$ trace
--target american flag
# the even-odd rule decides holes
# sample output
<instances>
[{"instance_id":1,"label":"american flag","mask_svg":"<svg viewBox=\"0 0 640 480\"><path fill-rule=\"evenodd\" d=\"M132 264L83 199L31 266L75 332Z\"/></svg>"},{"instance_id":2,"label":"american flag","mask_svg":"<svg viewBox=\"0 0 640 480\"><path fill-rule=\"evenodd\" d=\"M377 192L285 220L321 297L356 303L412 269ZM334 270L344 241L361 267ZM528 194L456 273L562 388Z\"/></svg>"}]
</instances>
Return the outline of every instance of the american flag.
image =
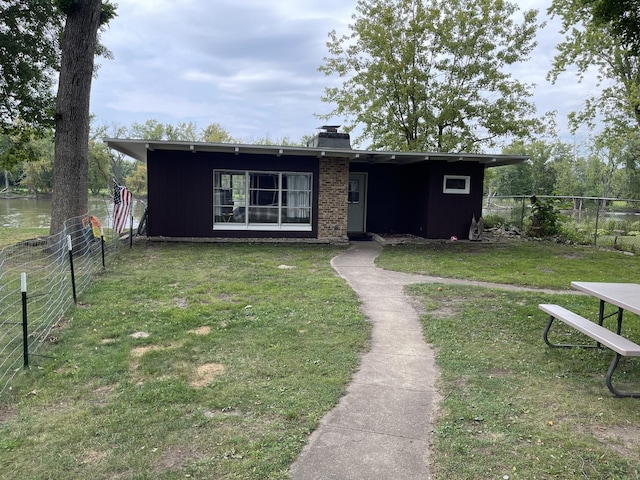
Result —
<instances>
[{"instance_id":1,"label":"american flag","mask_svg":"<svg viewBox=\"0 0 640 480\"><path fill-rule=\"evenodd\" d=\"M114 230L119 234L123 231L128 219L131 203L132 193L125 187L121 186L114 182L114 202L113 225Z\"/></svg>"}]
</instances>

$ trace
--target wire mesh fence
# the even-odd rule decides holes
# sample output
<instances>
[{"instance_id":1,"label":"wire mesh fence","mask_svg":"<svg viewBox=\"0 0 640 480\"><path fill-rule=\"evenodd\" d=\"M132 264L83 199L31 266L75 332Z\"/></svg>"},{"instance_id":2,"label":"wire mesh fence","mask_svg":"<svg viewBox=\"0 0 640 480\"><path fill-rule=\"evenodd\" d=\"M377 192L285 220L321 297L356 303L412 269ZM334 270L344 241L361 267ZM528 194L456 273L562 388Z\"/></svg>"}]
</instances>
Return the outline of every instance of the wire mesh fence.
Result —
<instances>
[{"instance_id":1,"label":"wire mesh fence","mask_svg":"<svg viewBox=\"0 0 640 480\"><path fill-rule=\"evenodd\" d=\"M78 295L88 287L93 276L103 268L116 255L119 239L116 231L101 228L94 216L87 215L66 220L62 231L56 235L26 240L0 250L0 396L9 386L10 381L28 362L29 356L37 355L38 350L50 337L51 330L63 320L65 314L74 303Z\"/></svg>"},{"instance_id":2,"label":"wire mesh fence","mask_svg":"<svg viewBox=\"0 0 640 480\"><path fill-rule=\"evenodd\" d=\"M593 197L563 196L536 196L550 202L559 213L558 217L564 233L571 239L581 243L614 248L635 252L640 250L640 200ZM526 230L532 212L531 207L530 196L493 196L484 198L483 217L491 223L500 223L514 226L522 231Z\"/></svg>"}]
</instances>

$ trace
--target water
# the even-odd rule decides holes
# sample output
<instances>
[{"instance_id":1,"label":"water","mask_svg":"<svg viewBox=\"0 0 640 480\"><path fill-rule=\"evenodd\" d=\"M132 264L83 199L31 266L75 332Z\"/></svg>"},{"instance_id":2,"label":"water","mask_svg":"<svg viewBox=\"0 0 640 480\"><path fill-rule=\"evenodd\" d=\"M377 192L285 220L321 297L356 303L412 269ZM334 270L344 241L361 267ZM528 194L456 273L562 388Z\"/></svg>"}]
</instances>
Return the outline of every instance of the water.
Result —
<instances>
[{"instance_id":1,"label":"water","mask_svg":"<svg viewBox=\"0 0 640 480\"><path fill-rule=\"evenodd\" d=\"M0 227L48 228L50 226L51 210L51 198L14 198L12 199L0 199ZM90 198L88 204L89 212L98 217L105 226L110 226L109 223L112 215L113 207L112 198ZM133 208L134 216L134 228L135 228L144 211L145 206L144 202L140 201L134 200Z\"/></svg>"}]
</instances>

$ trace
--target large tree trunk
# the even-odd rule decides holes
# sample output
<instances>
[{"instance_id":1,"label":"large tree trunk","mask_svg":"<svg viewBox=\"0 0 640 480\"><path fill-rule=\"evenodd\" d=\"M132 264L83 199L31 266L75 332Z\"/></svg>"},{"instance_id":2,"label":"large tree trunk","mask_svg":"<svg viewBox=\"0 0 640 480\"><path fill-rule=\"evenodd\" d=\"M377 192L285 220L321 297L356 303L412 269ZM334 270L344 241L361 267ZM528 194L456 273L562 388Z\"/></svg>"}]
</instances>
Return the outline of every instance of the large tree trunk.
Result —
<instances>
[{"instance_id":1,"label":"large tree trunk","mask_svg":"<svg viewBox=\"0 0 640 480\"><path fill-rule=\"evenodd\" d=\"M102 0L76 0L71 3L67 14L61 49L61 65L56 106L54 175L50 233L55 234L63 229L64 221L68 218L86 214L88 201L88 145L90 122L90 94L97 40L97 33L100 25Z\"/></svg>"}]
</instances>

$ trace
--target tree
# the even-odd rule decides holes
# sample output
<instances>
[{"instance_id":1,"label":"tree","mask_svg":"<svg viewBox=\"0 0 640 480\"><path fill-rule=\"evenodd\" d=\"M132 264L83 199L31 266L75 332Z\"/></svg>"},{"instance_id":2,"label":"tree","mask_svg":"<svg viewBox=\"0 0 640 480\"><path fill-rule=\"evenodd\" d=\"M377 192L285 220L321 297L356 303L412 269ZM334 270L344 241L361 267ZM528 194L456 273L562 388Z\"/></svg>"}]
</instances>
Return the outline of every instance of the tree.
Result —
<instances>
[{"instance_id":1,"label":"tree","mask_svg":"<svg viewBox=\"0 0 640 480\"><path fill-rule=\"evenodd\" d=\"M193 122L182 122L175 126L170 124L163 124L154 119L145 121L144 125L136 122L130 127L130 135L134 138L149 140L187 141L198 141L201 137L196 126Z\"/></svg>"},{"instance_id":2,"label":"tree","mask_svg":"<svg viewBox=\"0 0 640 480\"><path fill-rule=\"evenodd\" d=\"M557 143L556 148L555 159L552 165L555 175L554 194L562 196L572 196L577 197L585 195L586 187L586 161L582 158L575 155L574 149L571 145L564 143ZM580 209L581 205L580 201L576 199L574 202L574 208Z\"/></svg>"},{"instance_id":3,"label":"tree","mask_svg":"<svg viewBox=\"0 0 640 480\"><path fill-rule=\"evenodd\" d=\"M531 186L532 182L531 169L531 164L528 162L523 162L518 164L499 167L496 168L495 176L492 181L491 188L495 195L501 196L532 195Z\"/></svg>"},{"instance_id":4,"label":"tree","mask_svg":"<svg viewBox=\"0 0 640 480\"><path fill-rule=\"evenodd\" d=\"M50 233L54 234L60 232L68 218L86 214L88 202L88 146L90 126L90 117L89 113L91 84L94 71L94 57L98 49L98 29L115 15L115 6L100 0L59 0L59 7L66 17L61 46L61 61L58 91L56 99L54 185Z\"/></svg>"},{"instance_id":5,"label":"tree","mask_svg":"<svg viewBox=\"0 0 640 480\"><path fill-rule=\"evenodd\" d=\"M521 140L517 140L503 150L503 153L510 154L529 155L530 173L531 184L529 193L539 195L552 195L555 180L555 173L552 168L555 145L542 140L537 140L530 143L526 143Z\"/></svg>"},{"instance_id":6,"label":"tree","mask_svg":"<svg viewBox=\"0 0 640 480\"><path fill-rule=\"evenodd\" d=\"M88 186L92 195L97 195L103 189L111 188L113 178L111 174L111 155L107 146L103 143L92 139L89 141L88 160Z\"/></svg>"},{"instance_id":7,"label":"tree","mask_svg":"<svg viewBox=\"0 0 640 480\"><path fill-rule=\"evenodd\" d=\"M587 162L586 172L588 189L587 194L592 196L605 197L618 197L620 193L620 186L615 182L621 169L624 165L628 139L624 138L613 137L606 135L599 135L594 138L592 149L592 153Z\"/></svg>"},{"instance_id":8,"label":"tree","mask_svg":"<svg viewBox=\"0 0 640 480\"><path fill-rule=\"evenodd\" d=\"M325 89L323 101L335 104L334 110L320 117L327 119L337 115L347 117L347 132L360 123L363 127L363 137L372 139L374 148L452 152L461 151L478 151L482 146L493 147L499 138L508 136L523 137L541 128L540 122L530 116L535 113L535 107L529 100L531 86L514 79L507 68L527 59L535 44L535 37L538 27L535 10L523 11L521 23L516 22L517 4L501 0L358 0L349 35L340 36L334 31L330 32L329 54L320 70L327 75L337 75L342 81L341 85Z\"/></svg>"},{"instance_id":9,"label":"tree","mask_svg":"<svg viewBox=\"0 0 640 480\"><path fill-rule=\"evenodd\" d=\"M132 162L122 153L113 150L109 150L110 166L110 172L111 178L120 183L130 174L134 167ZM108 137L115 138L125 138L129 136L127 127L120 125L114 125L110 127L103 125L92 126L91 141L97 142L101 139Z\"/></svg>"},{"instance_id":10,"label":"tree","mask_svg":"<svg viewBox=\"0 0 640 480\"><path fill-rule=\"evenodd\" d=\"M62 27L62 17L54 7L52 0L4 0L0 4L0 132L13 132L24 129L53 127L54 99L53 85L59 58L59 33Z\"/></svg>"},{"instance_id":11,"label":"tree","mask_svg":"<svg viewBox=\"0 0 640 480\"><path fill-rule=\"evenodd\" d=\"M147 167L144 163L136 162L135 166L132 171L130 175L126 179L126 183L129 189L133 194L138 195L143 195L147 193Z\"/></svg>"},{"instance_id":12,"label":"tree","mask_svg":"<svg viewBox=\"0 0 640 480\"><path fill-rule=\"evenodd\" d=\"M632 50L635 55L640 54L640 1L636 0L583 0L584 4L591 9L593 22L606 28L616 37L620 39L621 43L628 45Z\"/></svg>"},{"instance_id":13,"label":"tree","mask_svg":"<svg viewBox=\"0 0 640 480\"><path fill-rule=\"evenodd\" d=\"M623 153L623 158L624 166L620 171L620 177L619 181L620 189L620 197L630 199L640 199L640 132L636 132L633 136L629 138Z\"/></svg>"},{"instance_id":14,"label":"tree","mask_svg":"<svg viewBox=\"0 0 640 480\"><path fill-rule=\"evenodd\" d=\"M216 143L235 143L236 141L224 127L217 123L212 123L204 129L202 133L202 137L203 141L207 142Z\"/></svg>"},{"instance_id":15,"label":"tree","mask_svg":"<svg viewBox=\"0 0 640 480\"><path fill-rule=\"evenodd\" d=\"M53 186L53 168L54 150L53 131L47 131L42 135L34 136L27 145L27 148L22 150L23 154L22 159L22 174L19 180L20 185L27 188L31 192L37 195L41 193L51 193Z\"/></svg>"},{"instance_id":16,"label":"tree","mask_svg":"<svg viewBox=\"0 0 640 480\"><path fill-rule=\"evenodd\" d=\"M554 59L552 68L548 75L549 81L553 82L572 65L577 68L578 82L582 81L586 73L592 69L597 70L603 88L599 94L588 97L582 111L571 113L570 122L575 130L581 123L593 127L596 119L601 119L615 135L626 135L630 129L637 129L640 124L640 55L635 45L623 35L617 35L611 23L604 23L594 17L598 5L606 3L615 4L609 0L553 0L548 13L552 16L559 16L562 20L562 31L566 39L558 45L558 53Z\"/></svg>"}]
</instances>

